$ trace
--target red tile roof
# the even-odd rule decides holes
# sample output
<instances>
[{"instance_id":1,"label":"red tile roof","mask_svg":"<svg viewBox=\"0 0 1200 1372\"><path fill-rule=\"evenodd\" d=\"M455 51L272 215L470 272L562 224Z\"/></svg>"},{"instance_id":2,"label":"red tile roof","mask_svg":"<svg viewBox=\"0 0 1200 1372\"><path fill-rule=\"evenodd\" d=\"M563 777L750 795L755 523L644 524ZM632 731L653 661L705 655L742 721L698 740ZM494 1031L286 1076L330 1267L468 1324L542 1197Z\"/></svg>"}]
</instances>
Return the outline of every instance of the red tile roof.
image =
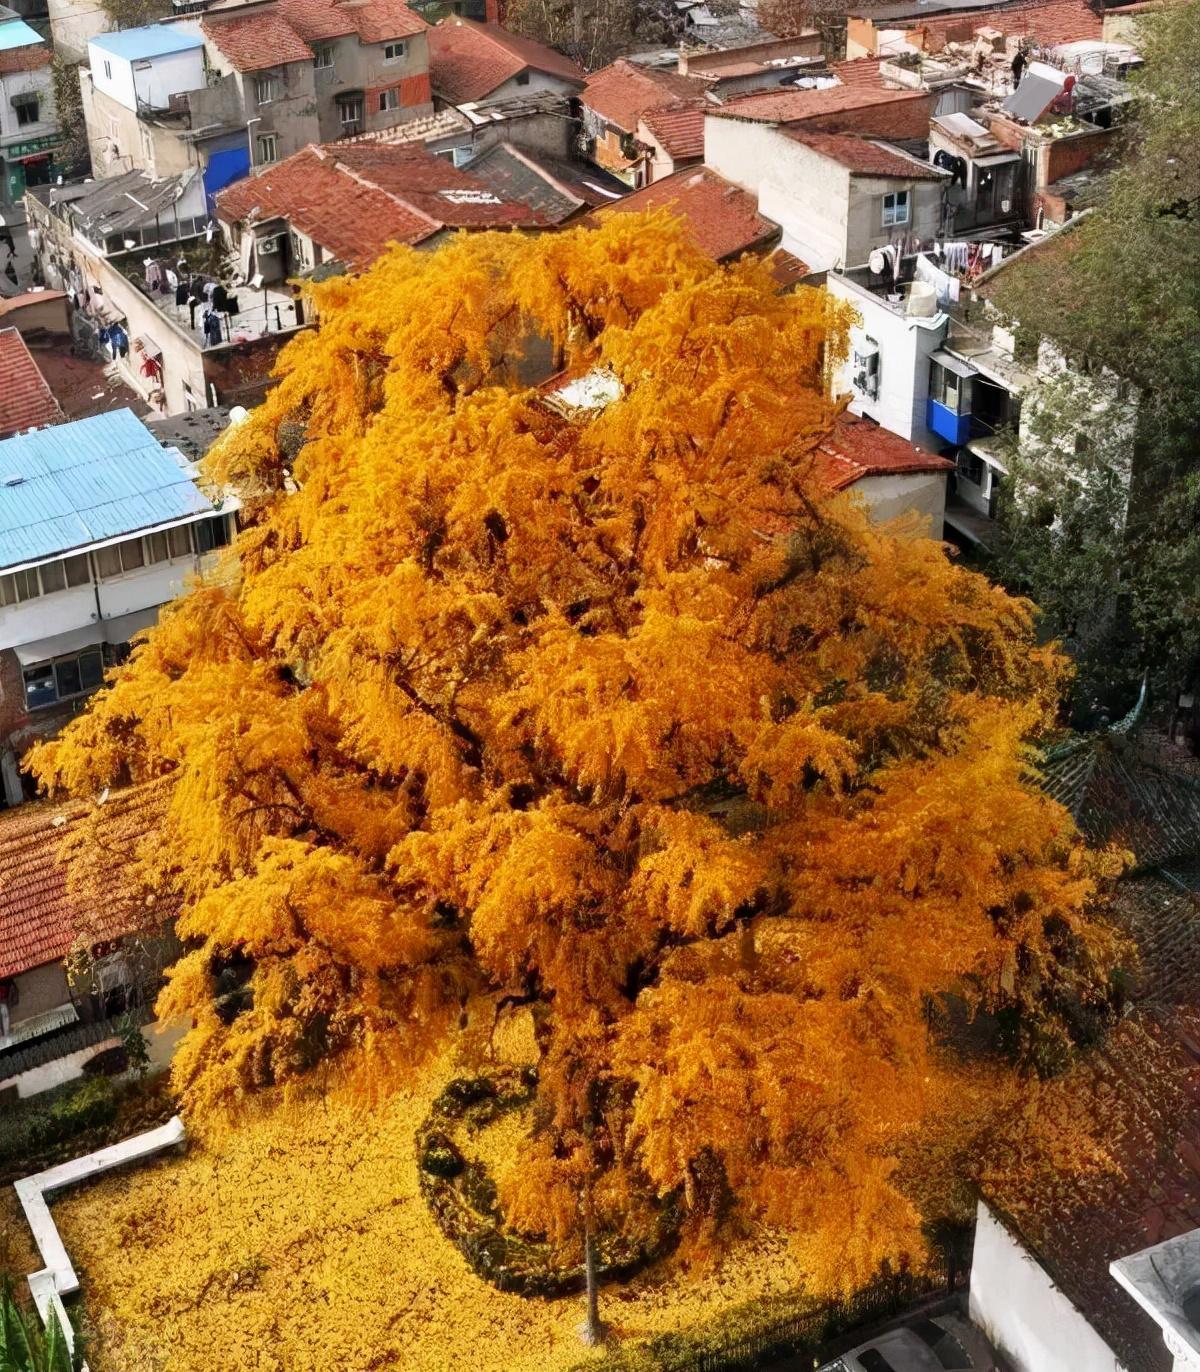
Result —
<instances>
[{"instance_id":1,"label":"red tile roof","mask_svg":"<svg viewBox=\"0 0 1200 1372\"><path fill-rule=\"evenodd\" d=\"M0 76L25 71L33 71L43 68L52 62L52 53L50 48L40 44L31 44L0 51Z\"/></svg>"},{"instance_id":2,"label":"red tile roof","mask_svg":"<svg viewBox=\"0 0 1200 1372\"><path fill-rule=\"evenodd\" d=\"M0 377L4 378L0 390L0 438L6 438L26 429L60 423L64 419L57 402L18 330L12 327L0 330Z\"/></svg>"},{"instance_id":3,"label":"red tile roof","mask_svg":"<svg viewBox=\"0 0 1200 1372\"><path fill-rule=\"evenodd\" d=\"M924 91L875 89L858 84L834 86L819 90L794 89L751 94L708 111L721 117L761 122L788 124L811 120L827 121L845 112L869 110L879 106L882 112L868 131L883 135L887 133L888 106L901 107L915 101L930 101L930 94Z\"/></svg>"},{"instance_id":4,"label":"red tile roof","mask_svg":"<svg viewBox=\"0 0 1200 1372\"><path fill-rule=\"evenodd\" d=\"M702 159L704 152L704 104L698 101L676 103L645 111L640 120L675 163Z\"/></svg>"},{"instance_id":5,"label":"red tile roof","mask_svg":"<svg viewBox=\"0 0 1200 1372\"><path fill-rule=\"evenodd\" d=\"M359 269L368 265L392 242L417 244L445 228L496 228L537 224L538 218L527 206L502 199L481 181L415 144L350 143L321 146L311 145L258 176L238 181L217 195L218 216L228 224L283 218L339 259Z\"/></svg>"},{"instance_id":6,"label":"red tile roof","mask_svg":"<svg viewBox=\"0 0 1200 1372\"><path fill-rule=\"evenodd\" d=\"M532 70L548 74L582 88L587 78L583 69L564 55L544 45L511 33L495 24L481 24L457 18L447 18L429 31L430 71L433 87L449 102L456 105L484 99L505 82L525 71Z\"/></svg>"},{"instance_id":7,"label":"red tile roof","mask_svg":"<svg viewBox=\"0 0 1200 1372\"><path fill-rule=\"evenodd\" d=\"M845 415L816 449L818 470L833 490L842 490L869 476L900 475L945 472L955 469L952 461L920 450L908 441L868 420Z\"/></svg>"},{"instance_id":8,"label":"red tile roof","mask_svg":"<svg viewBox=\"0 0 1200 1372\"><path fill-rule=\"evenodd\" d=\"M246 15L226 17L226 12L218 10L210 11L201 22L202 31L236 70L245 73L279 66L287 63L312 60L313 52L279 10L265 9Z\"/></svg>"},{"instance_id":9,"label":"red tile roof","mask_svg":"<svg viewBox=\"0 0 1200 1372\"><path fill-rule=\"evenodd\" d=\"M758 214L755 197L728 182L706 167L694 167L678 171L626 197L618 203L597 212L599 216L667 208L684 218L697 245L716 260L720 261L769 244L778 237L778 226Z\"/></svg>"},{"instance_id":10,"label":"red tile roof","mask_svg":"<svg viewBox=\"0 0 1200 1372\"><path fill-rule=\"evenodd\" d=\"M675 101L682 101L702 97L707 84L703 79L641 67L624 59L618 60L590 76L580 99L582 104L610 124L626 132L634 133L639 119L645 112Z\"/></svg>"},{"instance_id":11,"label":"red tile roof","mask_svg":"<svg viewBox=\"0 0 1200 1372\"><path fill-rule=\"evenodd\" d=\"M169 794L163 783L151 783L112 794L97 816L101 829L97 863L108 868L113 900L104 911L83 910L69 889L62 850L74 827L96 808L80 801L65 805L36 804L19 807L0 816L0 979L6 979L65 956L71 950L78 925L86 921L93 929L98 918L112 917L98 932L101 937L115 937L132 927L121 912L122 904L138 904L135 894L122 887L122 874L126 870L131 846L162 823ZM161 913L164 918L175 912L173 902L164 901Z\"/></svg>"},{"instance_id":12,"label":"red tile roof","mask_svg":"<svg viewBox=\"0 0 1200 1372\"><path fill-rule=\"evenodd\" d=\"M948 180L946 174L933 166L880 142L850 134L819 132L802 124L784 130L787 137L838 163L855 175L914 180Z\"/></svg>"},{"instance_id":13,"label":"red tile roof","mask_svg":"<svg viewBox=\"0 0 1200 1372\"><path fill-rule=\"evenodd\" d=\"M949 42L968 36L983 26L993 27L1008 36L1029 36L1045 46L1102 36L1103 21L1086 0L1030 0L998 8L949 13L922 20L898 21L887 26L925 32L924 50L937 53Z\"/></svg>"},{"instance_id":14,"label":"red tile roof","mask_svg":"<svg viewBox=\"0 0 1200 1372\"><path fill-rule=\"evenodd\" d=\"M764 259L764 264L779 287L784 291L800 283L812 270L808 264L783 248L777 248Z\"/></svg>"},{"instance_id":15,"label":"red tile roof","mask_svg":"<svg viewBox=\"0 0 1200 1372\"><path fill-rule=\"evenodd\" d=\"M430 26L401 0L336 0L335 6L349 13L361 41L366 44L385 43L393 39L409 37L427 30Z\"/></svg>"}]
</instances>

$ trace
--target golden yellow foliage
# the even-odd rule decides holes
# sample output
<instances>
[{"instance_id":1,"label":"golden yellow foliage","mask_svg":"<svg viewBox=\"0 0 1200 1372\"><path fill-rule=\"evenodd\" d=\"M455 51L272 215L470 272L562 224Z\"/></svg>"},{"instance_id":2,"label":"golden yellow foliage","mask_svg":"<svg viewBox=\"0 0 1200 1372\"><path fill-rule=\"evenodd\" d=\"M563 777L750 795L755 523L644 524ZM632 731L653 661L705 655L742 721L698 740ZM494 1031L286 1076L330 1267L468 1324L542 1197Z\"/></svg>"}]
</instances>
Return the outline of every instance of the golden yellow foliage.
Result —
<instances>
[{"instance_id":1,"label":"golden yellow foliage","mask_svg":"<svg viewBox=\"0 0 1200 1372\"><path fill-rule=\"evenodd\" d=\"M174 1072L194 1119L328 1064L376 1093L417 1072L422 1056L457 1033L476 1043L502 1004L534 1006L542 1128L503 1198L519 1221L570 1242L598 1210L617 1214L639 1191L680 1192L694 1217L755 1216L790 1231L813 1285L844 1289L922 1245L917 1212L896 1187L895 1158L951 1086L978 1073L931 1042L929 1005L952 990L973 1009L1097 995L1115 949L1086 913L1095 880L1064 813L1035 788L1028 744L1052 719L1062 661L1033 640L1031 609L951 562L940 544L879 528L821 484L811 454L833 419L822 377L846 346L844 313L822 290L781 296L758 265L714 266L667 219L618 216L596 232L462 238L433 255L397 249L360 278L319 287L322 327L287 348L267 402L220 443L214 469L258 489L254 518L223 572L173 607L87 713L34 759L42 783L79 792L129 778L172 777L171 813L155 852L189 902L180 929L194 946L172 975L162 1009L193 1017ZM519 380L518 342L611 370L622 390L611 404L566 420ZM305 438L293 460L281 436L300 427Z\"/></svg>"}]
</instances>

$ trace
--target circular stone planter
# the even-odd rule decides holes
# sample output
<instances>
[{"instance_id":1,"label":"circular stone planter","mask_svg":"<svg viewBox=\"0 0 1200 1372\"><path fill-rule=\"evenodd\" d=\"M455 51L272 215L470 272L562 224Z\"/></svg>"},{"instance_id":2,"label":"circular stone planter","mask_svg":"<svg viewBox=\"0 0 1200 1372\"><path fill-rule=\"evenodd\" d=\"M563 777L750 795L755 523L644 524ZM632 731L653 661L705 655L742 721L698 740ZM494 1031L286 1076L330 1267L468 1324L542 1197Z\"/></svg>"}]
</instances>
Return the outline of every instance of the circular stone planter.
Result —
<instances>
[{"instance_id":1,"label":"circular stone planter","mask_svg":"<svg viewBox=\"0 0 1200 1372\"><path fill-rule=\"evenodd\" d=\"M482 1076L452 1080L436 1100L416 1136L420 1189L442 1233L458 1248L476 1274L500 1290L528 1296L555 1297L583 1292L586 1282L583 1264L564 1265L548 1242L506 1229L494 1182L482 1163L471 1158L470 1135L506 1112L528 1108L536 1093L536 1072L526 1069L499 1069ZM681 1214L673 1197L661 1206L649 1231L634 1237L600 1233L597 1239L599 1276L625 1278L671 1251L678 1240Z\"/></svg>"}]
</instances>

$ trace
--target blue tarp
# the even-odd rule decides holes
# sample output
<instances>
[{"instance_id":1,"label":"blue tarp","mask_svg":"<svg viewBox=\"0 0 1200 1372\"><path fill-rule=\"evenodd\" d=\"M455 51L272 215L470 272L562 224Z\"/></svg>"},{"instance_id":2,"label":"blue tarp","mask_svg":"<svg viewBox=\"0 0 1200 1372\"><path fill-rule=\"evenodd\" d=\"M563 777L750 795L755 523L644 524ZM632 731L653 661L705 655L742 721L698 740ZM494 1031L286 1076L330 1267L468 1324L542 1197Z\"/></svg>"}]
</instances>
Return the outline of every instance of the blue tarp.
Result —
<instances>
[{"instance_id":1,"label":"blue tarp","mask_svg":"<svg viewBox=\"0 0 1200 1372\"><path fill-rule=\"evenodd\" d=\"M204 171L203 180L209 211L212 212L214 199L217 193L226 186L248 175L250 166L248 149L245 145L213 152Z\"/></svg>"}]
</instances>

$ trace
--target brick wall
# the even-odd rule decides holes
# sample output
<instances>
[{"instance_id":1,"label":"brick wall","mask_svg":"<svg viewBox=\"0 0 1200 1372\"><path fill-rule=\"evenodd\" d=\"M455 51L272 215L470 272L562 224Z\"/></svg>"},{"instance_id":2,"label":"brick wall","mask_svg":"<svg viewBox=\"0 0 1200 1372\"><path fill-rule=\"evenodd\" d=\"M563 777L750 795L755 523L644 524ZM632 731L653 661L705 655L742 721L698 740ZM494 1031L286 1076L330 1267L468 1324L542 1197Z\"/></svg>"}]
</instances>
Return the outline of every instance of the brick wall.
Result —
<instances>
[{"instance_id":1,"label":"brick wall","mask_svg":"<svg viewBox=\"0 0 1200 1372\"><path fill-rule=\"evenodd\" d=\"M1046 150L1044 180L1039 182L1039 187L1047 185L1093 164L1106 150L1115 131L1111 129L1096 129L1086 133L1077 134L1052 142Z\"/></svg>"},{"instance_id":2,"label":"brick wall","mask_svg":"<svg viewBox=\"0 0 1200 1372\"><path fill-rule=\"evenodd\" d=\"M935 92L919 98L907 98L887 103L833 113L818 120L805 120L805 127L823 131L847 132L883 138L928 139L930 121L938 97Z\"/></svg>"}]
</instances>

